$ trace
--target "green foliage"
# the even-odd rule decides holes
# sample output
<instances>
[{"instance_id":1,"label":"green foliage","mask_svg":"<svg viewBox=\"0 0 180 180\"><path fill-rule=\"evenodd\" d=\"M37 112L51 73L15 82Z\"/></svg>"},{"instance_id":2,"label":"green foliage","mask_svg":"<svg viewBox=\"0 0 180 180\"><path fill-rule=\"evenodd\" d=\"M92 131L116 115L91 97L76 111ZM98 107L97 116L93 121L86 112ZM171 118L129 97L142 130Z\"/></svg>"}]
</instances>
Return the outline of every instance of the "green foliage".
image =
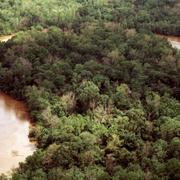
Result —
<instances>
[{"instance_id":1,"label":"green foliage","mask_svg":"<svg viewBox=\"0 0 180 180\"><path fill-rule=\"evenodd\" d=\"M166 164L166 169L170 178L174 179L178 179L180 176L180 172L179 171L180 167L180 163L178 159L174 158L169 160L168 161Z\"/></svg>"},{"instance_id":2,"label":"green foliage","mask_svg":"<svg viewBox=\"0 0 180 180\"><path fill-rule=\"evenodd\" d=\"M160 39L152 34L152 32L168 34L179 34L179 20L178 1L163 0L159 1L151 0L110 0L69 0L65 1L53 0L14 1L10 0L0 0L0 35L23 30L6 43L0 43L0 89L5 92L11 94L27 103L31 116L36 124L30 131L29 137L37 141L37 151L16 169L11 176L13 180L23 180L30 179L34 180L85 179L114 179L140 180L145 179L179 179L179 162L180 144L179 140L180 94L179 51L173 49L167 41ZM5 175L1 175L0 179L6 179Z\"/></svg>"},{"instance_id":3,"label":"green foliage","mask_svg":"<svg viewBox=\"0 0 180 180\"><path fill-rule=\"evenodd\" d=\"M114 96L115 105L120 109L124 110L125 109L129 109L131 104L130 99L129 97L131 92L129 88L126 84L121 84L121 85L117 87L116 92Z\"/></svg>"},{"instance_id":4,"label":"green foliage","mask_svg":"<svg viewBox=\"0 0 180 180\"><path fill-rule=\"evenodd\" d=\"M170 118L165 119L165 122L161 125L160 129L161 128L162 137L168 141L169 140L170 140L174 137L178 137L179 135L180 124L179 117L175 118L172 119Z\"/></svg>"}]
</instances>

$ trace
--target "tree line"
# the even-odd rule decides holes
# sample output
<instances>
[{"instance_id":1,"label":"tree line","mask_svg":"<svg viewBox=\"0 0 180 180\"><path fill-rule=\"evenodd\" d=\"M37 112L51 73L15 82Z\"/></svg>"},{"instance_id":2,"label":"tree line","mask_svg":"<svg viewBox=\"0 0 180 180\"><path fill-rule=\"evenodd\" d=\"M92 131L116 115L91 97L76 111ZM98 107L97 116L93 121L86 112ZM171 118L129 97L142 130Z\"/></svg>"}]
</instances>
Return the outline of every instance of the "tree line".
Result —
<instances>
[{"instance_id":1,"label":"tree line","mask_svg":"<svg viewBox=\"0 0 180 180\"><path fill-rule=\"evenodd\" d=\"M173 21L170 17L177 13L174 8L178 1L150 1L130 0L126 1L106 0L93 1L78 0L63 4L64 1L39 1L26 1L25 6L30 4L33 8L37 2L42 9L41 13L49 6L70 6L75 8L73 18L66 15L64 20L59 20L60 24L48 23L44 19L42 24L37 20L38 27L33 23L34 28L23 27L25 31L21 31L14 37L6 43L0 43L0 90L26 102L31 116L36 125L30 130L29 137L37 141L37 151L31 156L27 157L26 161L13 171L11 179L16 180L49 180L70 179L74 180L89 179L111 179L115 180L122 179L142 180L147 179L179 179L180 175L179 171L180 167L179 155L180 149L179 133L180 123L179 119L180 115L180 52L172 47L165 39L161 39L152 33L158 22L154 15L161 14L160 21L165 22L163 18L169 17L166 25L169 29L166 33L171 33L170 28ZM17 7L22 5L20 1L2 1L1 6L8 7L14 6L15 2ZM142 15L133 16L134 10ZM147 12L154 18L147 19ZM7 179L3 174L0 179ZM27 10L26 18L30 14ZM162 27L158 26L158 33ZM156 7L157 2L160 8ZM178 22L173 25L178 26Z\"/></svg>"}]
</instances>

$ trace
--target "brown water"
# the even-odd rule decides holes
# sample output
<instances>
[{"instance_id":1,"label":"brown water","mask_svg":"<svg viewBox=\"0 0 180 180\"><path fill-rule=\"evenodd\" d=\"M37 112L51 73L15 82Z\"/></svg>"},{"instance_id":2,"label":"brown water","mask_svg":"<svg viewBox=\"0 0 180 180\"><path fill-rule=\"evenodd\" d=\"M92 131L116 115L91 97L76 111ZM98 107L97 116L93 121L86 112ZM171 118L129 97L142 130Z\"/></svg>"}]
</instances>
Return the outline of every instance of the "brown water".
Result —
<instances>
[{"instance_id":1,"label":"brown water","mask_svg":"<svg viewBox=\"0 0 180 180\"><path fill-rule=\"evenodd\" d=\"M158 34L159 37L166 38L172 45L172 47L179 49L180 49L180 37L176 36L170 36L160 35Z\"/></svg>"},{"instance_id":2,"label":"brown water","mask_svg":"<svg viewBox=\"0 0 180 180\"><path fill-rule=\"evenodd\" d=\"M30 124L29 117L27 111L27 110L24 104L2 93L0 93L0 174L3 173L7 174L10 173L11 169L18 167L19 162L23 162L27 156L31 155L35 149L35 145L34 144L30 142L28 137Z\"/></svg>"},{"instance_id":3,"label":"brown water","mask_svg":"<svg viewBox=\"0 0 180 180\"><path fill-rule=\"evenodd\" d=\"M1 36L0 37L0 42L6 42L14 36L16 35L14 34L11 35Z\"/></svg>"}]
</instances>

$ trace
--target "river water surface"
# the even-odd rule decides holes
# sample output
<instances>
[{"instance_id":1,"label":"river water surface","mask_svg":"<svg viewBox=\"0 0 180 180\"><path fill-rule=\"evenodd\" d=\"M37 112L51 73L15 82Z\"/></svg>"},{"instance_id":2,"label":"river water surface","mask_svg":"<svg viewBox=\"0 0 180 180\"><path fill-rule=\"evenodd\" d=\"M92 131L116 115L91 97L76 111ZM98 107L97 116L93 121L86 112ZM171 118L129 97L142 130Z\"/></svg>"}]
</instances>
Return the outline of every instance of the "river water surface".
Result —
<instances>
[{"instance_id":1,"label":"river water surface","mask_svg":"<svg viewBox=\"0 0 180 180\"><path fill-rule=\"evenodd\" d=\"M165 38L171 43L172 47L179 49L180 49L180 37L176 36L170 36L160 35L158 34L159 37Z\"/></svg>"},{"instance_id":2,"label":"river water surface","mask_svg":"<svg viewBox=\"0 0 180 180\"><path fill-rule=\"evenodd\" d=\"M30 124L29 117L27 110L24 104L2 93L0 93L0 174L3 173L7 174L12 170L10 169L18 167L19 162L23 162L27 156L31 155L34 151L35 150L35 146L34 144L30 142L28 137Z\"/></svg>"},{"instance_id":3,"label":"river water surface","mask_svg":"<svg viewBox=\"0 0 180 180\"><path fill-rule=\"evenodd\" d=\"M14 34L10 35L2 36L0 36L0 42L5 42L12 38L12 37L16 35Z\"/></svg>"}]
</instances>

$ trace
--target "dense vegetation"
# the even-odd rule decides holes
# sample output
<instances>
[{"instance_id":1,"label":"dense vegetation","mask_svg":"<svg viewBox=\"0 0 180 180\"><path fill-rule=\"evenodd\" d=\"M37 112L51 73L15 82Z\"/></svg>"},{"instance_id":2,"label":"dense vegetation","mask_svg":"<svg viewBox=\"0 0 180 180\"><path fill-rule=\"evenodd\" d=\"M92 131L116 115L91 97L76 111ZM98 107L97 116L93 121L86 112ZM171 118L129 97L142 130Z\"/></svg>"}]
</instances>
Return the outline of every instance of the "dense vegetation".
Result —
<instances>
[{"instance_id":1,"label":"dense vegetation","mask_svg":"<svg viewBox=\"0 0 180 180\"><path fill-rule=\"evenodd\" d=\"M46 28L53 25L63 28L67 28L73 26L76 30L80 28L79 25L84 22L89 22L100 21L120 23L123 28L135 28L142 32L142 29L151 30L157 33L180 35L180 4L179 0L65 0L25 0L0 0L0 34L8 34L13 33L20 30L25 30L31 28Z\"/></svg>"},{"instance_id":2,"label":"dense vegetation","mask_svg":"<svg viewBox=\"0 0 180 180\"><path fill-rule=\"evenodd\" d=\"M27 158L25 163L21 163L19 168L13 172L12 180L49 180L72 179L76 180L87 179L139 180L174 179L180 179L180 142L179 138L180 122L180 52L172 48L166 40L162 40L152 34L149 30L159 32L176 34L180 35L180 25L178 17L178 1L164 0L160 1L150 0L130 0L124 1L114 0L108 1L104 0L90 1L76 0L60 1L56 0L48 1L39 0L27 1L22 4L21 0L14 1L10 0L0 0L1 9L5 10L0 12L1 26L1 33L7 33L21 29L26 31L20 32L10 41L0 44L0 89L27 102L31 116L37 125L31 129L29 137L37 140L38 150L31 156ZM9 7L14 7L10 12Z\"/></svg>"}]
</instances>

